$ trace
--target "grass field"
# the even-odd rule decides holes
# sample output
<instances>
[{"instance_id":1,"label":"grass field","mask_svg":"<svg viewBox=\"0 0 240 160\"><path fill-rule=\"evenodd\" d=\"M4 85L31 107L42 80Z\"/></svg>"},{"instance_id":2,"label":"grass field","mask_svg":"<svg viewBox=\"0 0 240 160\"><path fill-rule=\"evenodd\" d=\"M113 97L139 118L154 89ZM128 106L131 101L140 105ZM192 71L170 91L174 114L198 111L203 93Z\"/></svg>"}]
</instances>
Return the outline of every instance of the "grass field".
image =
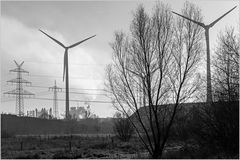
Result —
<instances>
[{"instance_id":1,"label":"grass field","mask_svg":"<svg viewBox=\"0 0 240 160\"><path fill-rule=\"evenodd\" d=\"M29 158L33 159L44 158L51 158L55 159L68 158L132 158L147 157L146 151L142 147L140 143L135 139L133 139L129 142L121 142L115 138L110 135L98 135L66 136L68 135L62 136L49 136L24 136L12 138L2 138L2 158L10 159L11 158L21 158L25 159Z\"/></svg>"},{"instance_id":2,"label":"grass field","mask_svg":"<svg viewBox=\"0 0 240 160\"><path fill-rule=\"evenodd\" d=\"M94 158L99 159L103 158L106 159L143 159L150 158L147 152L140 142L138 138L134 137L128 142L122 142L112 135L102 134L84 134L79 135L57 135L25 136L18 136L10 138L1 138L1 158L4 159L71 159L79 159L81 158L90 159ZM208 151L205 150L201 151L195 143L190 141L174 141L172 140L166 144L166 146L162 158L169 159L173 159L177 158L181 159L204 158L230 158L225 156L208 154Z\"/></svg>"}]
</instances>

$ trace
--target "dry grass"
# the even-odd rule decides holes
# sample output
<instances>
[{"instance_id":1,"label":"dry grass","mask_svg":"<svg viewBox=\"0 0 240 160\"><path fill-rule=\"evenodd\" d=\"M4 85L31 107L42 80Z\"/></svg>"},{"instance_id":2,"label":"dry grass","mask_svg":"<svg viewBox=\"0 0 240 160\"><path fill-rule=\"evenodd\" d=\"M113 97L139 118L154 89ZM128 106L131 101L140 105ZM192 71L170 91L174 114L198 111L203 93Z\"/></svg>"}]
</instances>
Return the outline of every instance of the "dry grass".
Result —
<instances>
[{"instance_id":1,"label":"dry grass","mask_svg":"<svg viewBox=\"0 0 240 160\"><path fill-rule=\"evenodd\" d=\"M108 136L88 136L52 136L51 137L45 136L44 138L36 137L12 138L2 138L1 145L1 158L6 159L48 159L81 159L79 158L90 159L94 158L97 159L143 159L150 158L148 154L137 138L133 138L128 142L120 142L117 138L113 138ZM231 156L211 153L207 154L206 150L200 150L199 146L193 141L178 141L170 141L166 146L162 158L167 159L176 159L174 158L182 159L205 158L235 158ZM21 141L23 145L21 149ZM239 155L234 156L239 158Z\"/></svg>"},{"instance_id":2,"label":"dry grass","mask_svg":"<svg viewBox=\"0 0 240 160\"><path fill-rule=\"evenodd\" d=\"M136 140L132 139L131 142L122 142L115 138L112 138L108 136L102 137L104 136L61 136L51 137L45 136L45 138L36 137L8 138L2 138L2 149L1 147L2 154L2 158L11 159L16 159L14 158L23 159L34 159L45 158L52 159L50 158L57 159L63 159L92 158L134 158L138 157L140 152L144 152L144 148L138 146L142 145ZM21 148L21 141L22 143L22 151Z\"/></svg>"}]
</instances>

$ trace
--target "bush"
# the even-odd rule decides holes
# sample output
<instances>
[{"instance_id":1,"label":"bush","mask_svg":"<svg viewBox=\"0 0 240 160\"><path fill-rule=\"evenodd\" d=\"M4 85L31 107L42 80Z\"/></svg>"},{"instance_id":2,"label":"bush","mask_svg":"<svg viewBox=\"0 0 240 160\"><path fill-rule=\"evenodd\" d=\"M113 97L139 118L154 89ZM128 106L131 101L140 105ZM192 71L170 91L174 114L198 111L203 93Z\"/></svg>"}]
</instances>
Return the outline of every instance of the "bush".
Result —
<instances>
[{"instance_id":1,"label":"bush","mask_svg":"<svg viewBox=\"0 0 240 160\"><path fill-rule=\"evenodd\" d=\"M212 154L224 153L229 156L234 156L238 154L239 148L239 107L238 102L218 102L213 104L210 106L206 106L200 109L195 109L193 112L193 118L191 122L191 126L189 130L201 146L206 149L211 151Z\"/></svg>"},{"instance_id":2,"label":"bush","mask_svg":"<svg viewBox=\"0 0 240 160\"><path fill-rule=\"evenodd\" d=\"M96 144L90 146L90 148L95 149L106 149L108 147L108 143L104 143L106 142L102 143Z\"/></svg>"},{"instance_id":3,"label":"bush","mask_svg":"<svg viewBox=\"0 0 240 160\"><path fill-rule=\"evenodd\" d=\"M133 126L132 125L128 119L126 118L117 118L114 123L113 129L115 134L116 134L117 138L119 138L121 141L128 142L132 136L134 132Z\"/></svg>"},{"instance_id":4,"label":"bush","mask_svg":"<svg viewBox=\"0 0 240 160\"><path fill-rule=\"evenodd\" d=\"M41 158L39 154L35 153L37 154L29 155L21 155L15 158L18 159L40 159Z\"/></svg>"},{"instance_id":5,"label":"bush","mask_svg":"<svg viewBox=\"0 0 240 160\"><path fill-rule=\"evenodd\" d=\"M53 155L52 159L70 159L74 158L74 157L73 153L72 153L65 151L58 151ZM80 156L79 157L80 159Z\"/></svg>"}]
</instances>

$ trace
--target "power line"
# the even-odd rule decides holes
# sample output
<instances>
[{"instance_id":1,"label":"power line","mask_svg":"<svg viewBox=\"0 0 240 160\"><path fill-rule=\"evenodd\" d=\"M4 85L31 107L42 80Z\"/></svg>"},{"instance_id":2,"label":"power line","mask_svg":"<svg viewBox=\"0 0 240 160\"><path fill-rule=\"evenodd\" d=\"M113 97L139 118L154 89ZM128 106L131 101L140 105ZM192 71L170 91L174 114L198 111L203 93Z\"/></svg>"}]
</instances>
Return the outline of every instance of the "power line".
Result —
<instances>
[{"instance_id":1,"label":"power line","mask_svg":"<svg viewBox=\"0 0 240 160\"><path fill-rule=\"evenodd\" d=\"M107 94L103 93L88 93L84 92L86 93L82 92L70 92L68 93L74 94L89 95L93 95L106 96L107 98ZM38 92L34 94L36 95L47 95L52 94L48 91L41 91L43 92ZM39 87L43 88L47 88L48 87L38 86ZM64 92L59 92L62 93ZM30 85L29 87L31 87Z\"/></svg>"},{"instance_id":2,"label":"power line","mask_svg":"<svg viewBox=\"0 0 240 160\"><path fill-rule=\"evenodd\" d=\"M107 96L106 94L94 93L88 93L74 92L70 92L68 93L76 94L89 95L94 95Z\"/></svg>"},{"instance_id":3,"label":"power line","mask_svg":"<svg viewBox=\"0 0 240 160\"><path fill-rule=\"evenodd\" d=\"M76 92L70 92L68 93L74 94L87 95L96 95L103 96L107 96L107 94L95 93L90 93ZM44 91L42 92L35 93L35 95L48 95L52 93L46 93L50 91ZM64 92L59 92L62 93Z\"/></svg>"},{"instance_id":4,"label":"power line","mask_svg":"<svg viewBox=\"0 0 240 160\"><path fill-rule=\"evenodd\" d=\"M27 75L30 77L44 77L53 78L57 78L62 79L63 77L62 76L54 75L39 75L33 74L35 75L32 74ZM68 78L75 79L86 79L97 80L101 80L101 78L99 77L92 77L93 79L90 78L90 76L88 77L70 77ZM9 75L8 73L7 75Z\"/></svg>"},{"instance_id":5,"label":"power line","mask_svg":"<svg viewBox=\"0 0 240 160\"><path fill-rule=\"evenodd\" d=\"M1 103L13 101L15 101L15 99L10 99L6 100L1 100Z\"/></svg>"},{"instance_id":6,"label":"power line","mask_svg":"<svg viewBox=\"0 0 240 160\"><path fill-rule=\"evenodd\" d=\"M46 95L50 95L51 93L47 91L42 92L36 93L34 94L39 96L42 95L40 96Z\"/></svg>"},{"instance_id":7,"label":"power line","mask_svg":"<svg viewBox=\"0 0 240 160\"><path fill-rule=\"evenodd\" d=\"M35 92L35 95L46 93L49 93L49 91L44 91L40 92Z\"/></svg>"},{"instance_id":8,"label":"power line","mask_svg":"<svg viewBox=\"0 0 240 160\"><path fill-rule=\"evenodd\" d=\"M68 101L77 102L84 102L97 103L114 103L110 101L94 101L86 100L88 101L80 100L70 100ZM42 98L30 97L25 99L32 99L45 100L52 100L50 101L54 100L50 98ZM58 101L65 101L65 99L58 99Z\"/></svg>"},{"instance_id":9,"label":"power line","mask_svg":"<svg viewBox=\"0 0 240 160\"><path fill-rule=\"evenodd\" d=\"M106 92L106 90L104 89L93 89L79 88L68 88L70 89L83 90L97 91L102 91ZM28 86L26 87L40 88L50 88L46 86L40 86L30 85L32 86ZM64 89L66 88L61 88Z\"/></svg>"},{"instance_id":10,"label":"power line","mask_svg":"<svg viewBox=\"0 0 240 160\"><path fill-rule=\"evenodd\" d=\"M49 64L55 65L55 64L59 65L63 65L63 63L52 62L42 61L26 61L24 62L32 63L36 63ZM103 65L103 66L108 64L84 64L76 63L72 63L68 65L87 65L85 66L94 65Z\"/></svg>"},{"instance_id":11,"label":"power line","mask_svg":"<svg viewBox=\"0 0 240 160\"><path fill-rule=\"evenodd\" d=\"M104 89L94 89L80 88L68 88L70 89L83 90L96 91L101 91L106 92L106 90ZM25 87L38 88L50 88L46 86L30 85ZM64 89L66 88L61 88Z\"/></svg>"},{"instance_id":12,"label":"power line","mask_svg":"<svg viewBox=\"0 0 240 160\"><path fill-rule=\"evenodd\" d=\"M31 77L43 77L54 78L58 78L62 79L64 77L60 76L56 76L44 75L28 75ZM91 79L88 77L68 77L71 79ZM95 77L92 77L95 78L90 80L93 80L98 79L98 80L102 78L97 77L99 78Z\"/></svg>"},{"instance_id":13,"label":"power line","mask_svg":"<svg viewBox=\"0 0 240 160\"><path fill-rule=\"evenodd\" d=\"M26 76L33 77L41 77L56 78L62 78L60 79L64 78L60 75L43 75L33 74L29 74ZM103 78L99 77L93 76L95 77L87 76L89 77L85 76L87 77L70 77L68 78L75 79L87 79L96 80L94 79L100 80ZM11 75L11 73L6 73L8 74L4 74L7 75Z\"/></svg>"},{"instance_id":14,"label":"power line","mask_svg":"<svg viewBox=\"0 0 240 160\"><path fill-rule=\"evenodd\" d=\"M92 95L103 96L107 97L107 94L103 93L102 94L100 93L91 93L77 92L70 92L68 93L74 94L87 95ZM50 91L45 91L41 92L35 93L35 95L48 95L51 93L46 93ZM62 93L64 92L59 92Z\"/></svg>"}]
</instances>

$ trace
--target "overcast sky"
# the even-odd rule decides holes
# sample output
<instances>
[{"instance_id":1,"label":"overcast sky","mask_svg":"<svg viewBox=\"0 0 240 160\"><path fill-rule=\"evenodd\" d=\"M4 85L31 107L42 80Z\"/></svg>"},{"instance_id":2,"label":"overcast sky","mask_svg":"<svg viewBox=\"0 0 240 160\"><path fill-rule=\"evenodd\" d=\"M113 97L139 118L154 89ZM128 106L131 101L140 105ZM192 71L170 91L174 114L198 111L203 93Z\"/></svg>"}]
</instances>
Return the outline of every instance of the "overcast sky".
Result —
<instances>
[{"instance_id":1,"label":"overcast sky","mask_svg":"<svg viewBox=\"0 0 240 160\"><path fill-rule=\"evenodd\" d=\"M62 79L63 69L63 57L64 49L37 30L42 29L68 46L94 34L98 35L74 48L69 50L69 62L70 92L87 93L83 94L70 93L70 99L83 101L87 100L92 101L99 101L110 102L110 99L100 94L106 94L100 89L104 89L105 71L106 65L110 63L112 50L109 44L113 39L114 32L120 30L127 32L132 19L132 13L141 2L150 14L155 1L90 1L86 2L82 1L74 1L70 2L64 1L50 1L23 1L21 2L1 1L1 95L1 112L10 113L15 113L15 98L10 98L2 94L7 91L14 90L15 85L7 85L6 81L12 79L16 78L16 74L12 73L10 75L9 70L17 67L12 60L16 60L19 64L24 60L23 68L30 73L23 78L32 82L32 86L40 86L43 88L31 87L24 87L24 89L36 94L35 98L53 98L53 93L48 91L48 87L54 86L54 79L59 87L66 87ZM214 26L210 31L210 45L212 53L216 44L218 32L223 31L228 26L233 26L239 34L239 2L235 1L199 0L192 1L202 9L203 18L204 23L208 24L233 7L237 5L238 7ZM100 117L109 117L113 115L115 111L110 103L101 103L91 102L92 111ZM25 111L35 109L48 108L52 107L53 102L48 100L24 99L24 103ZM180 0L176 1L171 0L166 2L170 4L173 10L180 13L185 1ZM84 106L84 102L75 102L71 101L69 106ZM64 102L59 102L59 109L60 113L65 113ZM65 95L64 91L58 94L58 99L64 99Z\"/></svg>"}]
</instances>

